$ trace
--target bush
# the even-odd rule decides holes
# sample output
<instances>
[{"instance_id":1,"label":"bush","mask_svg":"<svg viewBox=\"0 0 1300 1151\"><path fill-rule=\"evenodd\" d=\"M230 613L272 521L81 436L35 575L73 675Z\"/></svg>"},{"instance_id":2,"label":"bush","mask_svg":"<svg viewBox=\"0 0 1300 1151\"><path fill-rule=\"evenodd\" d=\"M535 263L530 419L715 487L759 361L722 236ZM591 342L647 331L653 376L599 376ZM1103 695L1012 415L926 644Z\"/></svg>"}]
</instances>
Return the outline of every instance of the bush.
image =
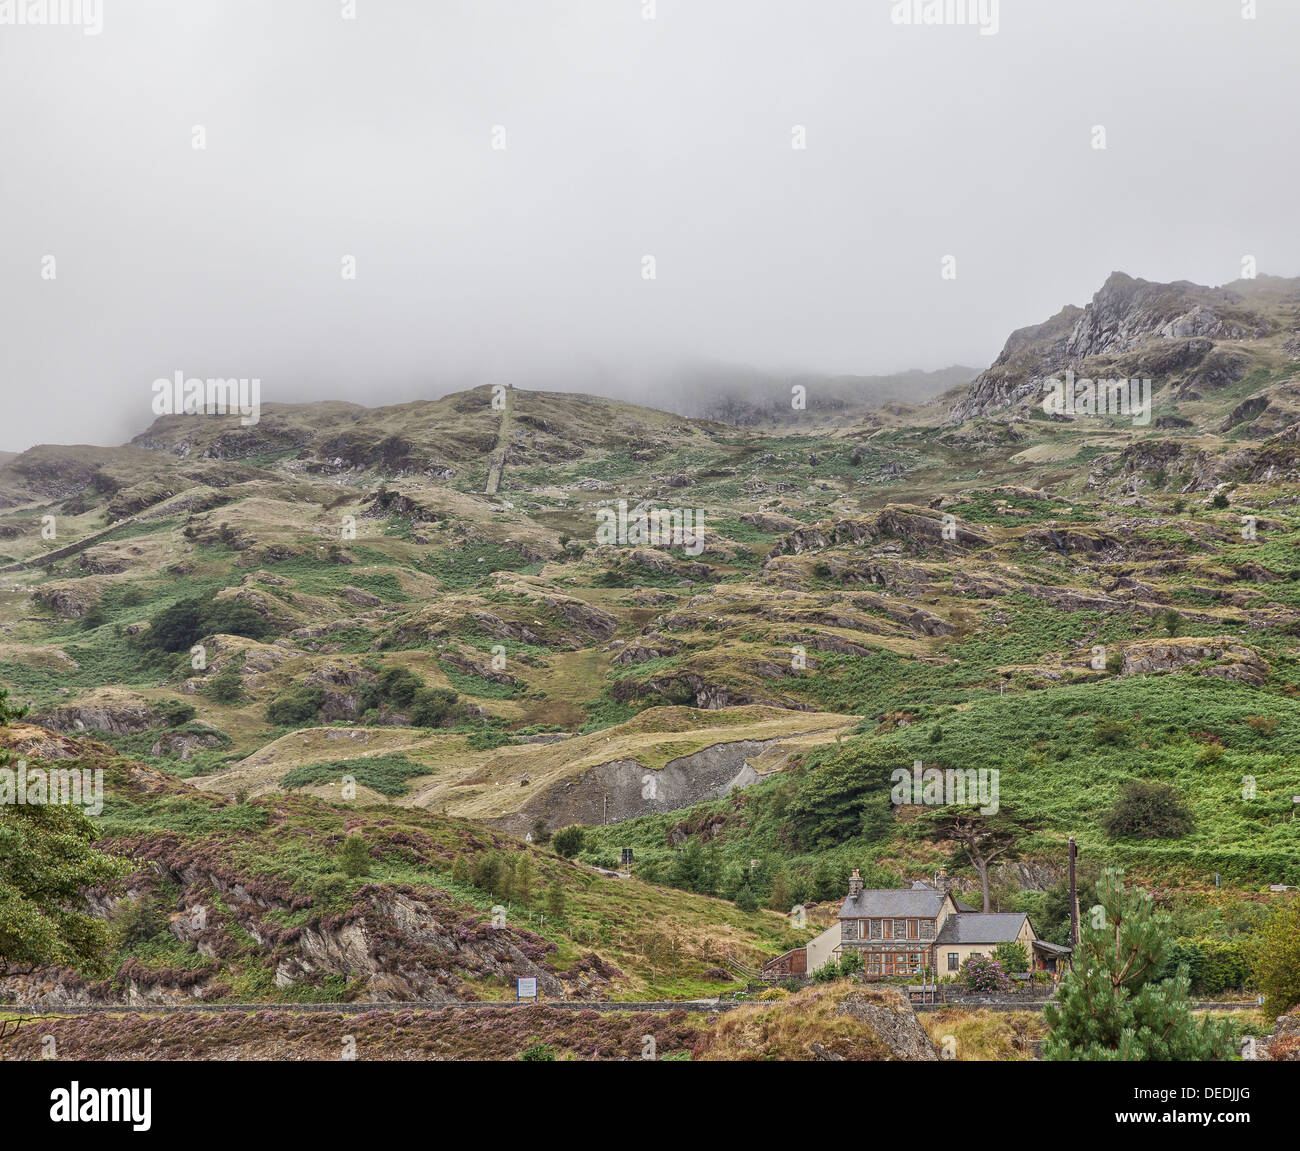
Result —
<instances>
[{"instance_id":1,"label":"bush","mask_svg":"<svg viewBox=\"0 0 1300 1151\"><path fill-rule=\"evenodd\" d=\"M552 847L559 854L567 858L574 858L583 848L585 836L583 829L577 825L571 825L555 832L552 838Z\"/></svg>"},{"instance_id":2,"label":"bush","mask_svg":"<svg viewBox=\"0 0 1300 1151\"><path fill-rule=\"evenodd\" d=\"M314 907L321 908L333 907L342 904L349 894L348 877L339 871L322 876L316 880L311 889L311 900Z\"/></svg>"},{"instance_id":3,"label":"bush","mask_svg":"<svg viewBox=\"0 0 1300 1151\"><path fill-rule=\"evenodd\" d=\"M164 700L152 706L154 711L169 727L174 728L182 725L194 719L198 710L191 704L177 700Z\"/></svg>"},{"instance_id":4,"label":"bush","mask_svg":"<svg viewBox=\"0 0 1300 1151\"><path fill-rule=\"evenodd\" d=\"M417 691L424 687L424 681L416 674L408 669L399 667L384 668L378 677L376 685L381 697L397 707L404 708L411 705Z\"/></svg>"},{"instance_id":5,"label":"bush","mask_svg":"<svg viewBox=\"0 0 1300 1151\"><path fill-rule=\"evenodd\" d=\"M1217 509L1223 509L1229 507L1229 500L1226 494L1219 492L1213 496L1211 502L1213 507Z\"/></svg>"},{"instance_id":6,"label":"bush","mask_svg":"<svg viewBox=\"0 0 1300 1151\"><path fill-rule=\"evenodd\" d=\"M468 746L473 750L483 751L514 744L514 740L509 734L494 730L485 730L471 733L467 739Z\"/></svg>"},{"instance_id":7,"label":"bush","mask_svg":"<svg viewBox=\"0 0 1300 1151\"><path fill-rule=\"evenodd\" d=\"M556 1057L554 1049L548 1045L540 1043L534 1043L525 1049L518 1058L522 1061L555 1061Z\"/></svg>"},{"instance_id":8,"label":"bush","mask_svg":"<svg viewBox=\"0 0 1300 1151\"><path fill-rule=\"evenodd\" d=\"M207 681L205 694L215 702L231 704L242 702L244 698L243 682L235 663L230 663L220 672Z\"/></svg>"},{"instance_id":9,"label":"bush","mask_svg":"<svg viewBox=\"0 0 1300 1151\"><path fill-rule=\"evenodd\" d=\"M1111 838L1160 839L1181 837L1192 830L1193 822L1191 813L1172 786L1145 780L1133 780L1124 787L1111 809L1101 817L1101 826Z\"/></svg>"},{"instance_id":10,"label":"bush","mask_svg":"<svg viewBox=\"0 0 1300 1151\"><path fill-rule=\"evenodd\" d=\"M420 688L414 693L408 711L409 719L414 726L427 727L436 727L441 725L450 715L459 697L456 692L445 688Z\"/></svg>"},{"instance_id":11,"label":"bush","mask_svg":"<svg viewBox=\"0 0 1300 1151\"><path fill-rule=\"evenodd\" d=\"M181 600L162 609L151 618L149 629L141 633L138 641L141 645L173 652L188 650L204 635L224 633L258 640L270 632L270 624L249 603L235 599L204 600L194 597Z\"/></svg>"},{"instance_id":12,"label":"bush","mask_svg":"<svg viewBox=\"0 0 1300 1151\"><path fill-rule=\"evenodd\" d=\"M1300 897L1288 896L1283 903L1276 907L1260 932L1258 948L1253 961L1254 984L1265 996L1265 1007L1268 1015L1278 1017L1300 1002Z\"/></svg>"},{"instance_id":13,"label":"bush","mask_svg":"<svg viewBox=\"0 0 1300 1151\"><path fill-rule=\"evenodd\" d=\"M974 953L960 967L960 977L967 990L974 993L989 994L1009 991L1011 985L1004 968L1000 962L990 957Z\"/></svg>"},{"instance_id":14,"label":"bush","mask_svg":"<svg viewBox=\"0 0 1300 1151\"><path fill-rule=\"evenodd\" d=\"M998 944L993 953L993 959L1000 963L1004 971L1010 974L1017 974L1029 972L1030 966L1028 950L1025 944L1013 941Z\"/></svg>"},{"instance_id":15,"label":"bush","mask_svg":"<svg viewBox=\"0 0 1300 1151\"><path fill-rule=\"evenodd\" d=\"M741 886L737 891L734 902L738 909L747 912L753 912L758 910L759 904L757 896L747 882Z\"/></svg>"},{"instance_id":16,"label":"bush","mask_svg":"<svg viewBox=\"0 0 1300 1151\"><path fill-rule=\"evenodd\" d=\"M368 874L370 866L370 854L365 838L361 834L352 833L345 840L340 855L340 868L347 877L354 878Z\"/></svg>"},{"instance_id":17,"label":"bush","mask_svg":"<svg viewBox=\"0 0 1300 1151\"><path fill-rule=\"evenodd\" d=\"M854 948L841 953L838 963L838 972L840 976L846 977L854 973L861 972L864 968L864 960L862 952Z\"/></svg>"},{"instance_id":18,"label":"bush","mask_svg":"<svg viewBox=\"0 0 1300 1151\"><path fill-rule=\"evenodd\" d=\"M269 704L266 711L267 720L278 726L288 726L307 722L313 719L324 702L324 689L318 686L307 687L302 685L296 685L280 695Z\"/></svg>"}]
</instances>

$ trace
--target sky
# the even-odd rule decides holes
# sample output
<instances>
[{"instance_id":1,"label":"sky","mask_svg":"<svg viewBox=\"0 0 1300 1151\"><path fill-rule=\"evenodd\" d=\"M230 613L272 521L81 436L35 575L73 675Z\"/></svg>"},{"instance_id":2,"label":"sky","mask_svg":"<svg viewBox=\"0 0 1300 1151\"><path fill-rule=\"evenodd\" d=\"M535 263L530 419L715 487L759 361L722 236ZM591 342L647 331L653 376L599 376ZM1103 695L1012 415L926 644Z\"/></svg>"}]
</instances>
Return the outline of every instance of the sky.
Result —
<instances>
[{"instance_id":1,"label":"sky","mask_svg":"<svg viewBox=\"0 0 1300 1151\"><path fill-rule=\"evenodd\" d=\"M913 6L870 0L104 0L99 29L13 22L30 0L0 0L0 450L42 443L121 443L150 424L154 380L175 375L260 378L263 403L339 398L369 404L428 398L485 382L612 394L654 404L657 381L689 364L740 365L776 373L872 374L991 362L1012 330L1089 299L1113 269L1151 280L1234 281L1251 255L1261 274L1300 275L1296 188L1300 186L1300 2L1253 0L999 0L995 25L897 23ZM978 0L947 0L954 16L981 16Z\"/></svg>"}]
</instances>

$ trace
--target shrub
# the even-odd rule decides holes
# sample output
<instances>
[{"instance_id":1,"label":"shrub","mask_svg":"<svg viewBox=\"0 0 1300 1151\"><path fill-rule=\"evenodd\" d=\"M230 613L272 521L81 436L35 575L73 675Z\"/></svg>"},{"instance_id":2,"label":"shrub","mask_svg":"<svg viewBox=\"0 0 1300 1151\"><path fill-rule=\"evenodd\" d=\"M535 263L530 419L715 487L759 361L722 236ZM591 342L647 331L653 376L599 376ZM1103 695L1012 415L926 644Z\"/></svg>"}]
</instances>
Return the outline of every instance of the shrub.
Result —
<instances>
[{"instance_id":1,"label":"shrub","mask_svg":"<svg viewBox=\"0 0 1300 1151\"><path fill-rule=\"evenodd\" d=\"M345 839L340 854L340 868L347 877L354 878L368 874L370 866L370 853L364 836L358 833L352 833Z\"/></svg>"},{"instance_id":2,"label":"shrub","mask_svg":"<svg viewBox=\"0 0 1300 1151\"><path fill-rule=\"evenodd\" d=\"M555 1061L556 1057L554 1049L548 1045L539 1042L531 1045L523 1050L519 1057L520 1061Z\"/></svg>"},{"instance_id":3,"label":"shrub","mask_svg":"<svg viewBox=\"0 0 1300 1151\"><path fill-rule=\"evenodd\" d=\"M1000 963L1004 971L1011 974L1027 973L1030 968L1028 951L1026 945L1015 941L999 943L993 952L993 959Z\"/></svg>"},{"instance_id":4,"label":"shrub","mask_svg":"<svg viewBox=\"0 0 1300 1151\"><path fill-rule=\"evenodd\" d=\"M230 663L221 671L207 681L205 694L215 702L231 704L242 702L244 697L244 685L238 669L234 663Z\"/></svg>"},{"instance_id":5,"label":"shrub","mask_svg":"<svg viewBox=\"0 0 1300 1151\"><path fill-rule=\"evenodd\" d=\"M1259 945L1254 958L1253 969L1254 984L1265 996L1266 1011L1271 1016L1279 1016L1300 1002L1300 898L1291 895L1275 908L1259 933Z\"/></svg>"},{"instance_id":6,"label":"shrub","mask_svg":"<svg viewBox=\"0 0 1300 1151\"><path fill-rule=\"evenodd\" d=\"M92 630L101 626L109 620L104 608L97 603L90 607L82 617L80 623L83 630Z\"/></svg>"},{"instance_id":7,"label":"shrub","mask_svg":"<svg viewBox=\"0 0 1300 1151\"><path fill-rule=\"evenodd\" d=\"M339 871L320 876L311 887L311 900L314 907L323 908L338 906L347 898L349 891L348 877Z\"/></svg>"},{"instance_id":8,"label":"shrub","mask_svg":"<svg viewBox=\"0 0 1300 1151\"><path fill-rule=\"evenodd\" d=\"M141 633L138 641L141 645L174 652L187 650L205 635L221 633L259 640L270 632L268 621L248 603L237 599L202 600L198 596L178 601L162 609L151 618L149 629Z\"/></svg>"},{"instance_id":9,"label":"shrub","mask_svg":"<svg viewBox=\"0 0 1300 1151\"><path fill-rule=\"evenodd\" d=\"M1226 494L1219 492L1212 497L1211 503L1213 507L1217 509L1223 509L1229 507L1229 500Z\"/></svg>"},{"instance_id":10,"label":"shrub","mask_svg":"<svg viewBox=\"0 0 1300 1151\"><path fill-rule=\"evenodd\" d=\"M854 973L863 971L864 961L862 951L851 949L841 953L838 963L838 972L840 976L846 977Z\"/></svg>"},{"instance_id":11,"label":"shrub","mask_svg":"<svg viewBox=\"0 0 1300 1151\"><path fill-rule=\"evenodd\" d=\"M968 991L975 993L989 994L1010 991L1010 982L1001 963L994 958L974 953L961 965L960 974L962 982Z\"/></svg>"},{"instance_id":12,"label":"shrub","mask_svg":"<svg viewBox=\"0 0 1300 1151\"><path fill-rule=\"evenodd\" d=\"M1124 787L1111 809L1101 817L1101 826L1111 838L1161 839L1181 837L1193 829L1192 813L1171 786L1147 780L1133 780Z\"/></svg>"},{"instance_id":13,"label":"shrub","mask_svg":"<svg viewBox=\"0 0 1300 1151\"><path fill-rule=\"evenodd\" d=\"M194 719L198 710L191 704L177 700L164 700L152 706L154 711L169 727L174 728L182 725Z\"/></svg>"},{"instance_id":14,"label":"shrub","mask_svg":"<svg viewBox=\"0 0 1300 1151\"><path fill-rule=\"evenodd\" d=\"M408 669L399 667L387 667L379 674L376 685L381 697L395 706L402 708L410 706L418 690L424 687L424 681L416 674Z\"/></svg>"},{"instance_id":15,"label":"shrub","mask_svg":"<svg viewBox=\"0 0 1300 1151\"><path fill-rule=\"evenodd\" d=\"M292 725L307 722L314 718L324 701L324 689L318 686L295 685L269 703L266 712L267 719L278 726Z\"/></svg>"},{"instance_id":16,"label":"shrub","mask_svg":"<svg viewBox=\"0 0 1300 1151\"><path fill-rule=\"evenodd\" d=\"M737 909L747 912L753 912L758 910L759 905L757 896L747 882L739 888L734 901Z\"/></svg>"},{"instance_id":17,"label":"shrub","mask_svg":"<svg viewBox=\"0 0 1300 1151\"><path fill-rule=\"evenodd\" d=\"M575 825L571 825L555 832L552 838L552 846L557 853L567 858L571 858L575 856L582 850L585 837L582 827Z\"/></svg>"},{"instance_id":18,"label":"shrub","mask_svg":"<svg viewBox=\"0 0 1300 1151\"><path fill-rule=\"evenodd\" d=\"M447 719L459 697L456 692L445 688L420 688L414 693L407 713L413 726L438 727Z\"/></svg>"}]
</instances>

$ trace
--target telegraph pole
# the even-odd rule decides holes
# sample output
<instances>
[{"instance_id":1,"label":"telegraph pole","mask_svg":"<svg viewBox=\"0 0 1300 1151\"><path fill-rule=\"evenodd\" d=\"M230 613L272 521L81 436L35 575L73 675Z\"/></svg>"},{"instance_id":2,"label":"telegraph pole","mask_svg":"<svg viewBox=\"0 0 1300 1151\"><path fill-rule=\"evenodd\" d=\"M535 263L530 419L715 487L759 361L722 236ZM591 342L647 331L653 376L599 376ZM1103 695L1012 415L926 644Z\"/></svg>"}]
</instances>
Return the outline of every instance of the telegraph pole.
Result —
<instances>
[{"instance_id":1,"label":"telegraph pole","mask_svg":"<svg viewBox=\"0 0 1300 1151\"><path fill-rule=\"evenodd\" d=\"M1072 835L1069 839L1069 875L1071 930L1071 967L1073 971L1074 955L1079 943L1079 919L1077 893L1076 872L1077 847L1075 839Z\"/></svg>"}]
</instances>

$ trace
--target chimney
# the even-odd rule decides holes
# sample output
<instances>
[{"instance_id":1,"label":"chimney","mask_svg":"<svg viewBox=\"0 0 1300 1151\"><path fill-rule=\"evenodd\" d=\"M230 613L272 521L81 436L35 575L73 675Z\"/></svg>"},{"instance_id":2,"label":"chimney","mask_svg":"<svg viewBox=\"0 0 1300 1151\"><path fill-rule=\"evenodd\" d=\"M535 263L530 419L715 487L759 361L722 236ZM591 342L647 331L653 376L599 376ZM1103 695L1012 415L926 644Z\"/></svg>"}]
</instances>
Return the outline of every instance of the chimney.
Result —
<instances>
[{"instance_id":1,"label":"chimney","mask_svg":"<svg viewBox=\"0 0 1300 1151\"><path fill-rule=\"evenodd\" d=\"M856 898L863 890L863 882L859 874L859 870L856 868L852 870L849 882L849 890L848 894L850 899Z\"/></svg>"}]
</instances>

